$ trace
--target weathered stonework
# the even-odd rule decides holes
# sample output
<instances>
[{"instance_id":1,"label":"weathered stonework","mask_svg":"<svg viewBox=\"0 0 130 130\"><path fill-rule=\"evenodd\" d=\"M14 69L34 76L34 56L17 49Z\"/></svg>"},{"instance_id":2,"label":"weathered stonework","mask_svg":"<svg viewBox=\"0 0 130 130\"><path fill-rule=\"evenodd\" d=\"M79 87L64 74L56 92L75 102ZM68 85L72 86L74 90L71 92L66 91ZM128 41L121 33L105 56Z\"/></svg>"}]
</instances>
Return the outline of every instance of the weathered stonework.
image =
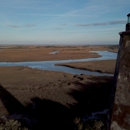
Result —
<instances>
[{"instance_id":1,"label":"weathered stonework","mask_svg":"<svg viewBox=\"0 0 130 130\"><path fill-rule=\"evenodd\" d=\"M110 130L130 130L130 31L128 31L120 33L120 46L119 48L117 60L115 72L115 94L113 107L111 123Z\"/></svg>"}]
</instances>

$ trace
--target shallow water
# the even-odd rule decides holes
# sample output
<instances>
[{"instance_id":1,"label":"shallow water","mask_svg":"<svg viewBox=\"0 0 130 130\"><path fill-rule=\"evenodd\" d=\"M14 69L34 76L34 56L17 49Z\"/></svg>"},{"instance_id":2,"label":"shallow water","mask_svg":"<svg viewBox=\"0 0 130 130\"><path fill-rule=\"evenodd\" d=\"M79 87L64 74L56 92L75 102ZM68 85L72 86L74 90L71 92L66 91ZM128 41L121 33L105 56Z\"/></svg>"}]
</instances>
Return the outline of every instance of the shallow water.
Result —
<instances>
[{"instance_id":1,"label":"shallow water","mask_svg":"<svg viewBox=\"0 0 130 130\"><path fill-rule=\"evenodd\" d=\"M89 71L85 70L76 69L63 66L55 66L55 64L60 63L64 63L79 62L91 61L100 60L115 59L117 58L117 53L110 52L106 51L93 51L91 52L95 52L102 56L102 57L97 58L93 58L79 59L71 60L73 59L68 60L64 60L50 61L43 61L27 62L0 62L0 66L25 66L33 68L41 69L42 70L46 70L57 71L69 73L74 74L79 74L77 75L82 74L92 75L103 76L113 76L113 74L102 73Z\"/></svg>"}]
</instances>

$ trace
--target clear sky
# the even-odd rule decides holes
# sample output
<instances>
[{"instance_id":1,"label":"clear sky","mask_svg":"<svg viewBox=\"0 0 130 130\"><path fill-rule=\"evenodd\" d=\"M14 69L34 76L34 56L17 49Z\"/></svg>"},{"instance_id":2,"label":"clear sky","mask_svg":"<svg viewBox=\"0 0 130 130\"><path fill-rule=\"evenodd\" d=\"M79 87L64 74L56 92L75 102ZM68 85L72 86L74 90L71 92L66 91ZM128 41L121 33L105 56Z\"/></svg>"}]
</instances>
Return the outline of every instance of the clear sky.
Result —
<instances>
[{"instance_id":1,"label":"clear sky","mask_svg":"<svg viewBox=\"0 0 130 130\"><path fill-rule=\"evenodd\" d=\"M51 45L58 44L68 44L72 45L77 44L89 45L98 44L118 44L120 37L118 33L125 30L125 25L127 21L127 14L130 13L130 0L0 0L0 44L47 44Z\"/></svg>"}]
</instances>

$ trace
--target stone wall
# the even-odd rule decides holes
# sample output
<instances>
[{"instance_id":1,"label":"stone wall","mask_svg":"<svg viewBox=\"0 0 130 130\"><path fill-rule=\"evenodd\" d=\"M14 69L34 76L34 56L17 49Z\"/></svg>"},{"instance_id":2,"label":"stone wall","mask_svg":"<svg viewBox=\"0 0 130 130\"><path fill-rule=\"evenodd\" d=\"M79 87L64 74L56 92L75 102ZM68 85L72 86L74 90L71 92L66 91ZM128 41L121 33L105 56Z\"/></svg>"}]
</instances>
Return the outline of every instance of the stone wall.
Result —
<instances>
[{"instance_id":1,"label":"stone wall","mask_svg":"<svg viewBox=\"0 0 130 130\"><path fill-rule=\"evenodd\" d=\"M118 53L117 61L115 71L115 88L113 89L114 99L114 104L111 106L113 107L112 114L111 124L110 129L113 130L130 130L130 31L126 32L124 32L120 33L120 47Z\"/></svg>"}]
</instances>

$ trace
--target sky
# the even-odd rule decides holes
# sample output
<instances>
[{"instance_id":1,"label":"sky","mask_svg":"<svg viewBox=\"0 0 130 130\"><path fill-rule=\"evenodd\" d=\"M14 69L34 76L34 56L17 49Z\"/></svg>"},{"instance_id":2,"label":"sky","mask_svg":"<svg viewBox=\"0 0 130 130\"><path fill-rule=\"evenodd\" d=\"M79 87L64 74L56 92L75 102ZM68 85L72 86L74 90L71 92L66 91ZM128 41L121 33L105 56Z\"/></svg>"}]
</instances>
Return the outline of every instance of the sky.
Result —
<instances>
[{"instance_id":1,"label":"sky","mask_svg":"<svg viewBox=\"0 0 130 130\"><path fill-rule=\"evenodd\" d=\"M119 40L120 36L118 32L125 31L125 26L127 22L127 14L130 13L130 0L64 0L66 1L60 0L0 0L0 45L7 44L29 44L58 45L56 44L65 45L96 45L105 44L103 45L110 44L119 44Z\"/></svg>"}]
</instances>

